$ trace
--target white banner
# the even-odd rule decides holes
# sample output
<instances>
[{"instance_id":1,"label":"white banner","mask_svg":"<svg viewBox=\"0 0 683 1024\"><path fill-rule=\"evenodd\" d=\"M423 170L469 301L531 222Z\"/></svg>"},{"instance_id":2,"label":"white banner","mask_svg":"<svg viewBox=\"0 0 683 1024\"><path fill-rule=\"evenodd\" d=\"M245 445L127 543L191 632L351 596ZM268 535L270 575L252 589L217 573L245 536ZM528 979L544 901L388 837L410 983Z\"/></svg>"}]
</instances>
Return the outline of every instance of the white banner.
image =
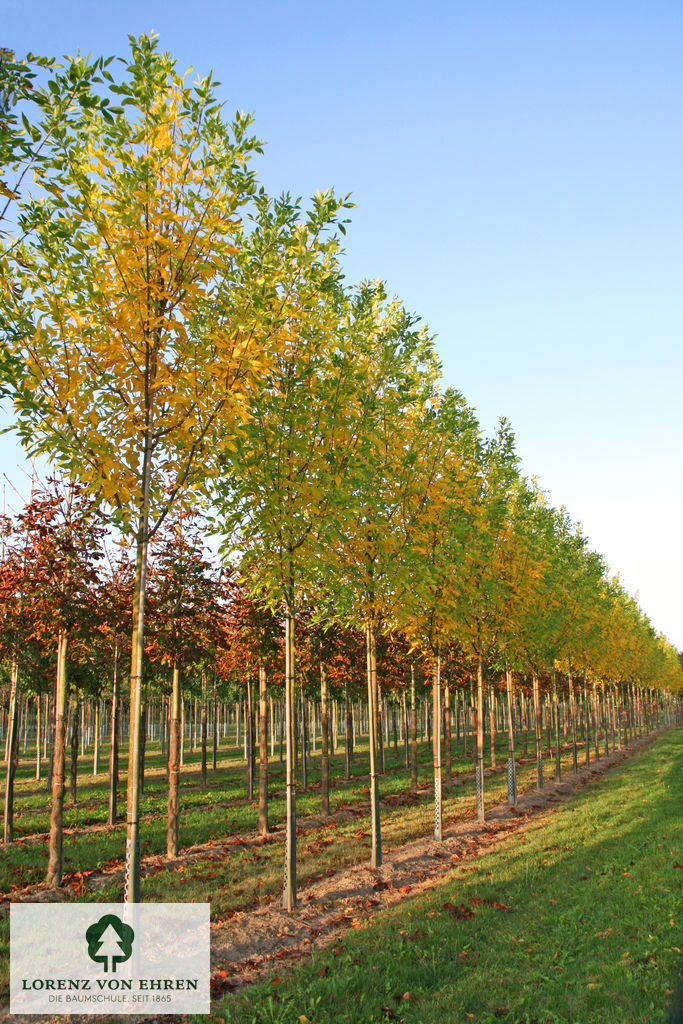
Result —
<instances>
[{"instance_id":1,"label":"white banner","mask_svg":"<svg viewBox=\"0 0 683 1024\"><path fill-rule=\"evenodd\" d=\"M210 943L209 904L82 904L16 904L10 907L10 1013L15 1014L177 1014L210 1012Z\"/></svg>"}]
</instances>

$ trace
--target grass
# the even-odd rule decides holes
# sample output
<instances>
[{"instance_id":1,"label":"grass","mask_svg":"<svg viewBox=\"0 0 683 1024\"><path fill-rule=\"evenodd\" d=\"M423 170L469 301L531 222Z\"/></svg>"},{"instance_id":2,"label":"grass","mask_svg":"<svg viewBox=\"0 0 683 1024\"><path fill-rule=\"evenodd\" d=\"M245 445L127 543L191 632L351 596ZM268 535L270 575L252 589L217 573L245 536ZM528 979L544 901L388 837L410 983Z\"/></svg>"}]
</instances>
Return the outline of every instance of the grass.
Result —
<instances>
[{"instance_id":1,"label":"grass","mask_svg":"<svg viewBox=\"0 0 683 1024\"><path fill-rule=\"evenodd\" d=\"M668 1020L682 958L674 911L680 901L681 807L683 800L683 731L670 732L563 806L471 865L460 867L426 895L409 898L315 954L287 974L229 996L213 1019L228 1024L371 1024L388 1021L422 1024L513 1022L517 1024L661 1024Z\"/></svg>"}]
</instances>

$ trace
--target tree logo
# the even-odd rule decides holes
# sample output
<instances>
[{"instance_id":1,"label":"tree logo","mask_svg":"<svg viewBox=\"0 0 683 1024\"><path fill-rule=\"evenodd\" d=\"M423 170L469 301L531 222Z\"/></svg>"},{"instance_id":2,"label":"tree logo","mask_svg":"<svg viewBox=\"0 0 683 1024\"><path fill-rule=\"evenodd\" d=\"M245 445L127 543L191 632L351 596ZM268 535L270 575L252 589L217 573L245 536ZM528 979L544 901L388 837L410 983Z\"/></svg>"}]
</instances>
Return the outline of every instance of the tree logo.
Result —
<instances>
[{"instance_id":1,"label":"tree logo","mask_svg":"<svg viewBox=\"0 0 683 1024\"><path fill-rule=\"evenodd\" d=\"M128 960L131 956L134 937L134 930L114 914L106 914L88 928L86 932L86 938L88 945L88 954L94 962L103 964L105 972L116 972L116 965Z\"/></svg>"}]
</instances>

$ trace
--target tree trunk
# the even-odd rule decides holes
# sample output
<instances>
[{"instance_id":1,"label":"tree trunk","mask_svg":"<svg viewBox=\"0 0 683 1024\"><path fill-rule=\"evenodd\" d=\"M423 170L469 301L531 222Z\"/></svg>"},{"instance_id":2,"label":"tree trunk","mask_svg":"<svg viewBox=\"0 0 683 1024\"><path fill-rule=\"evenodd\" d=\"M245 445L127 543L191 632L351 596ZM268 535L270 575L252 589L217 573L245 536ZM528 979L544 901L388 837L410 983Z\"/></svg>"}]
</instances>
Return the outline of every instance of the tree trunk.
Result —
<instances>
[{"instance_id":1,"label":"tree trunk","mask_svg":"<svg viewBox=\"0 0 683 1024\"><path fill-rule=\"evenodd\" d=\"M180 812L179 791L180 755L181 703L181 687L179 666L174 662L172 672L172 685L170 703L169 741L167 830L167 859L177 858L179 842L179 816Z\"/></svg>"},{"instance_id":2,"label":"tree trunk","mask_svg":"<svg viewBox=\"0 0 683 1024\"><path fill-rule=\"evenodd\" d=\"M536 755L537 763L537 789L542 790L544 785L543 774L542 732L541 709L539 695L538 677L534 674L532 678L535 722Z\"/></svg>"},{"instance_id":3,"label":"tree trunk","mask_svg":"<svg viewBox=\"0 0 683 1024\"><path fill-rule=\"evenodd\" d=\"M382 859L379 795L377 765L378 743L378 692L376 668L376 641L373 622L369 619L366 625L366 645L369 721L370 788L370 793L372 836L371 867L376 868L381 867Z\"/></svg>"},{"instance_id":4,"label":"tree trunk","mask_svg":"<svg viewBox=\"0 0 683 1024\"><path fill-rule=\"evenodd\" d=\"M246 747L247 769L247 797L251 802L254 798L254 769L255 765L254 754L254 717L251 675L248 673L246 687L246 704L245 731Z\"/></svg>"},{"instance_id":5,"label":"tree trunk","mask_svg":"<svg viewBox=\"0 0 683 1024\"><path fill-rule=\"evenodd\" d=\"M484 822L485 818L484 803L484 696L483 665L481 656L479 655L477 665L477 733L475 779L477 814L478 822Z\"/></svg>"},{"instance_id":6,"label":"tree trunk","mask_svg":"<svg viewBox=\"0 0 683 1024\"><path fill-rule=\"evenodd\" d=\"M556 771L555 777L556 781L561 781L561 754L559 712L559 707L557 683L555 668L553 664L552 671L553 705L555 737Z\"/></svg>"},{"instance_id":7,"label":"tree trunk","mask_svg":"<svg viewBox=\"0 0 683 1024\"><path fill-rule=\"evenodd\" d=\"M571 667L571 662L569 659L568 666L568 677L569 703L571 734L573 761L573 769L574 773L578 773L577 727L576 729L576 711L574 691Z\"/></svg>"},{"instance_id":8,"label":"tree trunk","mask_svg":"<svg viewBox=\"0 0 683 1024\"><path fill-rule=\"evenodd\" d=\"M452 760L451 737L451 719L450 696L450 687L447 683L444 687L444 736L446 752L446 776L449 780L452 776Z\"/></svg>"},{"instance_id":9,"label":"tree trunk","mask_svg":"<svg viewBox=\"0 0 683 1024\"><path fill-rule=\"evenodd\" d=\"M207 747L208 725L206 687L206 680L205 671L202 669L201 678L201 723L200 727L201 731L201 783L202 789L206 789L207 783Z\"/></svg>"},{"instance_id":10,"label":"tree trunk","mask_svg":"<svg viewBox=\"0 0 683 1024\"><path fill-rule=\"evenodd\" d=\"M143 692L141 704L140 729L139 756L139 788L140 794L144 793L145 777L145 761L147 734L147 701L146 692Z\"/></svg>"},{"instance_id":11,"label":"tree trunk","mask_svg":"<svg viewBox=\"0 0 683 1024\"><path fill-rule=\"evenodd\" d=\"M286 833L283 905L286 910L292 910L296 905L296 798L294 769L295 693L295 621L291 601L285 601L285 704L286 744Z\"/></svg>"},{"instance_id":12,"label":"tree trunk","mask_svg":"<svg viewBox=\"0 0 683 1024\"><path fill-rule=\"evenodd\" d=\"M116 639L114 649L114 657L111 706L111 741L109 765L109 798L108 821L109 826L113 826L117 819L118 754L119 699L118 688L118 653L120 648Z\"/></svg>"},{"instance_id":13,"label":"tree trunk","mask_svg":"<svg viewBox=\"0 0 683 1024\"><path fill-rule=\"evenodd\" d=\"M258 669L259 691L259 792L258 829L260 836L266 836L269 830L268 813L268 706L266 690L266 671L264 662L259 658Z\"/></svg>"},{"instance_id":14,"label":"tree trunk","mask_svg":"<svg viewBox=\"0 0 683 1024\"><path fill-rule=\"evenodd\" d=\"M216 672L214 668L213 683L213 726L212 749L212 769L215 773L217 767L218 736L219 730L218 708L217 695L217 681Z\"/></svg>"},{"instance_id":15,"label":"tree trunk","mask_svg":"<svg viewBox=\"0 0 683 1024\"><path fill-rule=\"evenodd\" d=\"M81 702L80 694L77 694L72 705L71 751L70 766L69 795L69 806L75 806L77 797L77 772L79 748L79 734Z\"/></svg>"},{"instance_id":16,"label":"tree trunk","mask_svg":"<svg viewBox=\"0 0 683 1024\"><path fill-rule=\"evenodd\" d=\"M410 760L409 753L409 737L408 714L406 687L404 683L401 696L402 704L403 738L404 750L404 765L405 769L408 769Z\"/></svg>"},{"instance_id":17,"label":"tree trunk","mask_svg":"<svg viewBox=\"0 0 683 1024\"><path fill-rule=\"evenodd\" d=\"M385 753L384 732L383 728L384 724L383 703L381 685L378 679L376 683L377 694L376 707L378 748L379 758L379 774L385 775Z\"/></svg>"},{"instance_id":18,"label":"tree trunk","mask_svg":"<svg viewBox=\"0 0 683 1024\"><path fill-rule=\"evenodd\" d=\"M13 841L14 808L13 804L14 796L14 783L18 761L19 693L18 674L18 650L14 650L11 665L10 688L7 728L6 777L3 840L6 845Z\"/></svg>"},{"instance_id":19,"label":"tree trunk","mask_svg":"<svg viewBox=\"0 0 683 1024\"><path fill-rule=\"evenodd\" d=\"M584 668L583 679L583 694L584 716L585 748L585 760L586 766L590 766L590 746L591 742L590 727L591 719L587 689L587 674Z\"/></svg>"},{"instance_id":20,"label":"tree trunk","mask_svg":"<svg viewBox=\"0 0 683 1024\"><path fill-rule=\"evenodd\" d=\"M496 740L495 699L495 691L493 682L490 682L488 687L489 707L490 750L491 754L491 766L494 770L497 766L496 755Z\"/></svg>"},{"instance_id":21,"label":"tree trunk","mask_svg":"<svg viewBox=\"0 0 683 1024\"><path fill-rule=\"evenodd\" d=\"M100 701L98 696L94 703L94 713L93 736L94 743L93 750L93 776L95 777L98 773L99 762L100 730Z\"/></svg>"},{"instance_id":22,"label":"tree trunk","mask_svg":"<svg viewBox=\"0 0 683 1024\"><path fill-rule=\"evenodd\" d=\"M411 664L411 790L416 793L418 786L417 747L417 714L414 664Z\"/></svg>"},{"instance_id":23,"label":"tree trunk","mask_svg":"<svg viewBox=\"0 0 683 1024\"><path fill-rule=\"evenodd\" d=\"M517 802L516 770L515 763L514 713L513 689L512 676L506 657L506 684L508 739L508 762L507 767L508 801L510 806L515 807Z\"/></svg>"},{"instance_id":24,"label":"tree trunk","mask_svg":"<svg viewBox=\"0 0 683 1024\"><path fill-rule=\"evenodd\" d=\"M432 693L433 715L433 758L434 780L434 839L439 842L443 840L442 805L442 777L441 754L441 664L440 653L437 648L433 669L433 689Z\"/></svg>"},{"instance_id":25,"label":"tree trunk","mask_svg":"<svg viewBox=\"0 0 683 1024\"><path fill-rule=\"evenodd\" d=\"M36 698L36 773L35 777L38 782L41 776L41 720L42 700L39 694Z\"/></svg>"},{"instance_id":26,"label":"tree trunk","mask_svg":"<svg viewBox=\"0 0 683 1024\"><path fill-rule=\"evenodd\" d=\"M321 812L324 817L329 816L329 723L327 681L325 666L321 659L320 664L321 721Z\"/></svg>"},{"instance_id":27,"label":"tree trunk","mask_svg":"<svg viewBox=\"0 0 683 1024\"><path fill-rule=\"evenodd\" d=\"M302 787L305 793L308 787L307 783L308 763L308 734L306 708L306 702L304 694L303 681L302 682L300 692L300 720L301 742L302 772Z\"/></svg>"},{"instance_id":28,"label":"tree trunk","mask_svg":"<svg viewBox=\"0 0 683 1024\"><path fill-rule=\"evenodd\" d=\"M52 785L52 798L48 861L46 884L54 888L61 884L62 872L63 808L64 796L66 721L66 662L68 643L68 634L61 630L58 637L57 670L55 705L55 722L53 752Z\"/></svg>"},{"instance_id":29,"label":"tree trunk","mask_svg":"<svg viewBox=\"0 0 683 1024\"><path fill-rule=\"evenodd\" d=\"M344 692L345 698L345 779L349 780L351 776L351 768L353 753L353 725L352 716L348 693L348 681L345 681L345 688Z\"/></svg>"},{"instance_id":30,"label":"tree trunk","mask_svg":"<svg viewBox=\"0 0 683 1024\"><path fill-rule=\"evenodd\" d=\"M148 553L148 526L150 475L151 471L150 452L151 436L148 428L143 461L143 502L139 527L136 542L136 560L131 647L131 652L128 765L124 902L137 904L140 900L140 847L139 826L140 784L139 780L142 716L142 676L144 645L144 622Z\"/></svg>"}]
</instances>

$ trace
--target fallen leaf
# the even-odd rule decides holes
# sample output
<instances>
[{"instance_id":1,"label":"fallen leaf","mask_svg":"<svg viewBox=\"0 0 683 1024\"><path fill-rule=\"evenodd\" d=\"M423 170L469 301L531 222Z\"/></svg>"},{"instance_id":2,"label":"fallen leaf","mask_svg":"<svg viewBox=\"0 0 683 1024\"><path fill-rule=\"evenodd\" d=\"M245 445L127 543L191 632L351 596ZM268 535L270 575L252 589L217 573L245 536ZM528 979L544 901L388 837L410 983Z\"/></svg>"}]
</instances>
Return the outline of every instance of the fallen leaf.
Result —
<instances>
[{"instance_id":1,"label":"fallen leaf","mask_svg":"<svg viewBox=\"0 0 683 1024\"><path fill-rule=\"evenodd\" d=\"M470 910L466 905L462 904L457 906L450 902L446 902L443 906L443 908L451 912L455 918L468 919L474 917L474 911Z\"/></svg>"}]
</instances>

